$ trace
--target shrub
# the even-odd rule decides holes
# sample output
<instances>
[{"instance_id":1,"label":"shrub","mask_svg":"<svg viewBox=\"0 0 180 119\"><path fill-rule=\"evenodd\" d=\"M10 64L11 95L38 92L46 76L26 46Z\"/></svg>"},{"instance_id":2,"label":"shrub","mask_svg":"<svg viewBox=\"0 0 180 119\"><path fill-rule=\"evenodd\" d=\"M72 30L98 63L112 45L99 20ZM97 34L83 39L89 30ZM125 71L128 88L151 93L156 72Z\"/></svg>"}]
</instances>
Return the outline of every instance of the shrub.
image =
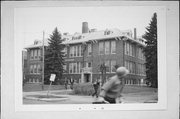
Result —
<instances>
[{"instance_id":1,"label":"shrub","mask_svg":"<svg viewBox=\"0 0 180 119\"><path fill-rule=\"evenodd\" d=\"M82 83L74 85L74 89L73 94L86 95L92 95L94 92L93 84L91 83Z\"/></svg>"}]
</instances>

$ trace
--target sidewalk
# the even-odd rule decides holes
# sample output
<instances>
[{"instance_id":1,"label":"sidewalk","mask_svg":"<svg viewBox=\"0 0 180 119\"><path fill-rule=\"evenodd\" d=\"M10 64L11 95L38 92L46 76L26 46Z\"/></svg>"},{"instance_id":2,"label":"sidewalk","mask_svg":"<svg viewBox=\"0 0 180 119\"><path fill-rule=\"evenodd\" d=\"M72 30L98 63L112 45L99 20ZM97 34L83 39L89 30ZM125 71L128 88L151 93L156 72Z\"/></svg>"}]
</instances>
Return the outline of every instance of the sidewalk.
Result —
<instances>
[{"instance_id":1,"label":"sidewalk","mask_svg":"<svg viewBox=\"0 0 180 119\"><path fill-rule=\"evenodd\" d=\"M23 103L26 104L91 104L96 100L97 100L94 96L94 98L91 96L72 95L68 94L73 91L71 90L53 90L48 94L55 96L59 96L63 98L61 99L43 100L28 98L28 96L35 95L47 95L47 91L28 92L23 92L23 98L24 96ZM141 92L139 93L135 93L123 94L123 102L126 103L156 103L157 101L157 93L147 92Z\"/></svg>"}]
</instances>

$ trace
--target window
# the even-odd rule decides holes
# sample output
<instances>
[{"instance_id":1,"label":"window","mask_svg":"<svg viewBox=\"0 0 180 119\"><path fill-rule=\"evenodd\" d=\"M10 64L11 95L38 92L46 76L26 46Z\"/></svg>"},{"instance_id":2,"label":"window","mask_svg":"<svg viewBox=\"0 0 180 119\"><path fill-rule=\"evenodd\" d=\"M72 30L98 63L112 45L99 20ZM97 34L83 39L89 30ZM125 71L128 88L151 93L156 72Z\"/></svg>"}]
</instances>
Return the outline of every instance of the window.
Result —
<instances>
[{"instance_id":1,"label":"window","mask_svg":"<svg viewBox=\"0 0 180 119\"><path fill-rule=\"evenodd\" d=\"M76 46L73 47L74 53L74 57L76 57L76 52L77 54L76 50Z\"/></svg>"},{"instance_id":2,"label":"window","mask_svg":"<svg viewBox=\"0 0 180 119\"><path fill-rule=\"evenodd\" d=\"M35 83L35 79L33 79L33 83Z\"/></svg>"},{"instance_id":3,"label":"window","mask_svg":"<svg viewBox=\"0 0 180 119\"><path fill-rule=\"evenodd\" d=\"M146 66L147 65L143 64L143 74L146 75Z\"/></svg>"},{"instance_id":4,"label":"window","mask_svg":"<svg viewBox=\"0 0 180 119\"><path fill-rule=\"evenodd\" d=\"M31 58L29 59L34 59L33 52L33 50L30 51L31 55Z\"/></svg>"},{"instance_id":5,"label":"window","mask_svg":"<svg viewBox=\"0 0 180 119\"><path fill-rule=\"evenodd\" d=\"M111 41L111 54L115 54L116 52L116 41Z\"/></svg>"},{"instance_id":6,"label":"window","mask_svg":"<svg viewBox=\"0 0 180 119\"><path fill-rule=\"evenodd\" d=\"M67 67L65 63L63 66L63 71L64 69L63 73L67 73Z\"/></svg>"},{"instance_id":7,"label":"window","mask_svg":"<svg viewBox=\"0 0 180 119\"><path fill-rule=\"evenodd\" d=\"M99 42L99 53L100 55L104 54L104 42Z\"/></svg>"},{"instance_id":8,"label":"window","mask_svg":"<svg viewBox=\"0 0 180 119\"><path fill-rule=\"evenodd\" d=\"M74 47L70 47L70 54L69 52L70 56L68 57L73 57L73 53Z\"/></svg>"},{"instance_id":9,"label":"window","mask_svg":"<svg viewBox=\"0 0 180 119\"><path fill-rule=\"evenodd\" d=\"M90 62L88 62L86 66L88 67L92 67L92 63Z\"/></svg>"},{"instance_id":10,"label":"window","mask_svg":"<svg viewBox=\"0 0 180 119\"><path fill-rule=\"evenodd\" d=\"M39 83L39 79L36 79L36 83Z\"/></svg>"},{"instance_id":11,"label":"window","mask_svg":"<svg viewBox=\"0 0 180 119\"><path fill-rule=\"evenodd\" d=\"M30 65L30 72L32 75L33 71L33 65Z\"/></svg>"},{"instance_id":12,"label":"window","mask_svg":"<svg viewBox=\"0 0 180 119\"><path fill-rule=\"evenodd\" d=\"M129 72L132 73L133 72L132 67L132 62L128 62L129 64Z\"/></svg>"},{"instance_id":13,"label":"window","mask_svg":"<svg viewBox=\"0 0 180 119\"><path fill-rule=\"evenodd\" d=\"M82 73L83 63L82 61L80 64L80 73Z\"/></svg>"},{"instance_id":14,"label":"window","mask_svg":"<svg viewBox=\"0 0 180 119\"><path fill-rule=\"evenodd\" d=\"M135 58L136 54L135 45L133 43L132 46L132 56L134 56Z\"/></svg>"},{"instance_id":15,"label":"window","mask_svg":"<svg viewBox=\"0 0 180 119\"><path fill-rule=\"evenodd\" d=\"M109 30L105 30L104 33L104 35L108 35L112 33L113 32Z\"/></svg>"},{"instance_id":16,"label":"window","mask_svg":"<svg viewBox=\"0 0 180 119\"><path fill-rule=\"evenodd\" d=\"M77 62L77 72L78 74L80 72L79 68L80 70L79 64L81 63Z\"/></svg>"},{"instance_id":17,"label":"window","mask_svg":"<svg viewBox=\"0 0 180 119\"><path fill-rule=\"evenodd\" d=\"M144 51L143 53L143 48L139 47L138 50L138 58L144 60L145 60Z\"/></svg>"},{"instance_id":18,"label":"window","mask_svg":"<svg viewBox=\"0 0 180 119\"><path fill-rule=\"evenodd\" d=\"M137 74L142 75L146 75L145 71L146 69L145 70L145 65L143 64L138 63L137 69L138 68Z\"/></svg>"},{"instance_id":19,"label":"window","mask_svg":"<svg viewBox=\"0 0 180 119\"><path fill-rule=\"evenodd\" d=\"M38 55L37 57L37 50L34 50L34 59L37 59Z\"/></svg>"},{"instance_id":20,"label":"window","mask_svg":"<svg viewBox=\"0 0 180 119\"><path fill-rule=\"evenodd\" d=\"M126 50L125 54L128 55L129 55L129 44L130 43L126 42L126 48L125 52Z\"/></svg>"},{"instance_id":21,"label":"window","mask_svg":"<svg viewBox=\"0 0 180 119\"><path fill-rule=\"evenodd\" d=\"M115 65L116 65L116 61L115 60L111 60L111 73L112 73L116 72Z\"/></svg>"},{"instance_id":22,"label":"window","mask_svg":"<svg viewBox=\"0 0 180 119\"><path fill-rule=\"evenodd\" d=\"M72 74L73 72L73 64L71 63L69 63L69 73Z\"/></svg>"},{"instance_id":23,"label":"window","mask_svg":"<svg viewBox=\"0 0 180 119\"><path fill-rule=\"evenodd\" d=\"M80 55L80 51L79 53L80 46L77 46L77 55L79 58Z\"/></svg>"},{"instance_id":24,"label":"window","mask_svg":"<svg viewBox=\"0 0 180 119\"><path fill-rule=\"evenodd\" d=\"M38 49L38 58L41 59L41 49Z\"/></svg>"},{"instance_id":25,"label":"window","mask_svg":"<svg viewBox=\"0 0 180 119\"><path fill-rule=\"evenodd\" d=\"M33 79L30 78L29 81L31 84L33 81Z\"/></svg>"},{"instance_id":26,"label":"window","mask_svg":"<svg viewBox=\"0 0 180 119\"><path fill-rule=\"evenodd\" d=\"M31 82L31 78L29 78L29 84Z\"/></svg>"},{"instance_id":27,"label":"window","mask_svg":"<svg viewBox=\"0 0 180 119\"><path fill-rule=\"evenodd\" d=\"M93 44L88 44L88 55L89 57L92 53L92 46L91 45Z\"/></svg>"},{"instance_id":28,"label":"window","mask_svg":"<svg viewBox=\"0 0 180 119\"><path fill-rule=\"evenodd\" d=\"M110 50L110 43L111 42L107 41L105 43L105 54L109 54Z\"/></svg>"},{"instance_id":29,"label":"window","mask_svg":"<svg viewBox=\"0 0 180 119\"><path fill-rule=\"evenodd\" d=\"M135 45L130 43L131 42L125 42L125 54L131 56L135 56Z\"/></svg>"},{"instance_id":30,"label":"window","mask_svg":"<svg viewBox=\"0 0 180 119\"><path fill-rule=\"evenodd\" d=\"M65 47L63 51L64 53L64 57L67 57L67 47Z\"/></svg>"},{"instance_id":31,"label":"window","mask_svg":"<svg viewBox=\"0 0 180 119\"><path fill-rule=\"evenodd\" d=\"M73 63L73 73L76 73L77 63Z\"/></svg>"},{"instance_id":32,"label":"window","mask_svg":"<svg viewBox=\"0 0 180 119\"><path fill-rule=\"evenodd\" d=\"M41 72L41 68L39 63L37 66L37 68L38 72L36 72L40 74Z\"/></svg>"},{"instance_id":33,"label":"window","mask_svg":"<svg viewBox=\"0 0 180 119\"><path fill-rule=\"evenodd\" d=\"M83 46L81 44L81 56L83 56Z\"/></svg>"},{"instance_id":34,"label":"window","mask_svg":"<svg viewBox=\"0 0 180 119\"><path fill-rule=\"evenodd\" d=\"M129 71L130 74L135 74L136 69L135 68L135 62L129 61L125 61L125 66Z\"/></svg>"},{"instance_id":35,"label":"window","mask_svg":"<svg viewBox=\"0 0 180 119\"><path fill-rule=\"evenodd\" d=\"M132 73L135 74L136 74L136 71L135 62L132 62Z\"/></svg>"},{"instance_id":36,"label":"window","mask_svg":"<svg viewBox=\"0 0 180 119\"><path fill-rule=\"evenodd\" d=\"M82 55L82 48L80 44L79 46L79 53L81 57Z\"/></svg>"},{"instance_id":37,"label":"window","mask_svg":"<svg viewBox=\"0 0 180 119\"><path fill-rule=\"evenodd\" d=\"M106 62L105 60L106 72L110 72L110 64L108 59Z\"/></svg>"},{"instance_id":38,"label":"window","mask_svg":"<svg viewBox=\"0 0 180 119\"><path fill-rule=\"evenodd\" d=\"M129 55L132 56L132 45L133 44L129 43Z\"/></svg>"},{"instance_id":39,"label":"window","mask_svg":"<svg viewBox=\"0 0 180 119\"><path fill-rule=\"evenodd\" d=\"M34 67L34 73L37 73L37 68L35 64Z\"/></svg>"}]
</instances>

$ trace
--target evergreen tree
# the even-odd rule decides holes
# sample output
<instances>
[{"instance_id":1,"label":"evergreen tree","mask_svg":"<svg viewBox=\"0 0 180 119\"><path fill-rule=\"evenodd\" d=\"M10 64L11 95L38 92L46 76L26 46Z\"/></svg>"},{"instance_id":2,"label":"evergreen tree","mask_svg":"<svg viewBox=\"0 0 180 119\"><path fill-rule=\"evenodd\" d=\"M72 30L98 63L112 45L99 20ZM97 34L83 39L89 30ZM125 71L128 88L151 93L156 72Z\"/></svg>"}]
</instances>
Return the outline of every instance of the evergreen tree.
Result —
<instances>
[{"instance_id":1,"label":"evergreen tree","mask_svg":"<svg viewBox=\"0 0 180 119\"><path fill-rule=\"evenodd\" d=\"M151 86L156 88L158 87L158 83L157 78L158 78L157 69L158 68L157 65L157 15L158 14L154 13L152 18L148 27L146 27L146 31L143 37L144 38L146 39L146 42L145 42L147 46L145 47L144 51L146 59L146 73L147 79L151 84Z\"/></svg>"},{"instance_id":2,"label":"evergreen tree","mask_svg":"<svg viewBox=\"0 0 180 119\"><path fill-rule=\"evenodd\" d=\"M50 81L49 80L51 74L56 74L56 77L54 82L53 83L53 84L57 84L60 83L60 79L62 78L62 75L64 71L63 69L64 61L64 52L62 50L64 49L64 45L62 43L63 39L62 41L61 35L57 28L57 26L48 40L50 42L48 42L49 44L45 52L45 83L48 84L49 84Z\"/></svg>"}]
</instances>

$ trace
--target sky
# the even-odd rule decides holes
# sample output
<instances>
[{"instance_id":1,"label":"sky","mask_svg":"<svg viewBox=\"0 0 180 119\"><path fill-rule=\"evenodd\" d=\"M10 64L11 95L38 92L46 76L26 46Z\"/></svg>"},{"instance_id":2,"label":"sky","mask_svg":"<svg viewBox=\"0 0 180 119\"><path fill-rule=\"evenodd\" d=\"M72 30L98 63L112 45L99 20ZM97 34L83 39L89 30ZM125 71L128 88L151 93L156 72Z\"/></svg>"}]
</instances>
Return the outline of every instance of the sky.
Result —
<instances>
[{"instance_id":1,"label":"sky","mask_svg":"<svg viewBox=\"0 0 180 119\"><path fill-rule=\"evenodd\" d=\"M39 7L19 8L15 9L15 18L14 16L15 22L14 20L15 26L15 35L16 39L20 39L23 40L23 47L33 44L34 40L38 39L42 41L43 35L43 30L45 33L45 38L48 38L55 28L56 26L61 33L67 32L71 34L73 34L76 32L82 33L82 22L88 22L88 25L90 29L96 28L98 30L102 30L114 28L118 28L120 30L133 30L135 27L137 30L137 36L142 36L145 32L145 27L147 27L152 17L154 12L158 12L158 7L150 6L152 7L146 6L116 6L110 7L112 6L104 7ZM158 19L158 15L157 13L157 17Z\"/></svg>"}]
</instances>

